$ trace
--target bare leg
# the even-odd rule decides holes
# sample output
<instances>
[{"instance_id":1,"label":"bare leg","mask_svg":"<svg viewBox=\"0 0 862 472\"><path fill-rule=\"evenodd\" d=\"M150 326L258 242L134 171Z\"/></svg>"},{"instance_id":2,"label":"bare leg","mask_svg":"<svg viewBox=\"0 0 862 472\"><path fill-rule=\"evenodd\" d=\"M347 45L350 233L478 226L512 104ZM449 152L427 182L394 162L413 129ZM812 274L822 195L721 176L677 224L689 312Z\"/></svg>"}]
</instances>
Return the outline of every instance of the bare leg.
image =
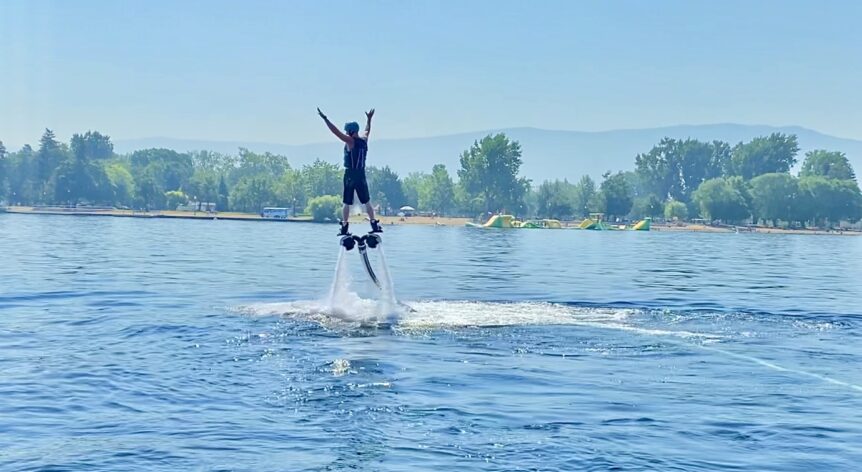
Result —
<instances>
[{"instance_id":1,"label":"bare leg","mask_svg":"<svg viewBox=\"0 0 862 472\"><path fill-rule=\"evenodd\" d=\"M375 218L374 211L370 201L365 204L366 210L370 220L374 220Z\"/></svg>"},{"instance_id":2,"label":"bare leg","mask_svg":"<svg viewBox=\"0 0 862 472\"><path fill-rule=\"evenodd\" d=\"M342 215L342 222L347 223L349 222L349 218L350 206L346 204L343 204Z\"/></svg>"}]
</instances>

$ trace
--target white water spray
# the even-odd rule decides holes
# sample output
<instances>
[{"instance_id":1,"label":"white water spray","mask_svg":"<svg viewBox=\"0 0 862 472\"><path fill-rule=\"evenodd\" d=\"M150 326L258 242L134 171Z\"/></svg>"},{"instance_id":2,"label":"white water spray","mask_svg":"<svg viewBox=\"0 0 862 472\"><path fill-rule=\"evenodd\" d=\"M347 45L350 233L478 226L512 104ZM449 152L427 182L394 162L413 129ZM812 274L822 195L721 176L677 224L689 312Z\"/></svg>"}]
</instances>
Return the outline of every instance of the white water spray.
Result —
<instances>
[{"instance_id":1,"label":"white water spray","mask_svg":"<svg viewBox=\"0 0 862 472\"><path fill-rule=\"evenodd\" d=\"M352 281L349 271L348 262L348 258L344 255L348 252L341 246L338 256L333 279L328 298L325 303L325 311L337 315L349 315L347 308L350 304L351 298L355 298L355 294L351 294L350 289Z\"/></svg>"},{"instance_id":2,"label":"white water spray","mask_svg":"<svg viewBox=\"0 0 862 472\"><path fill-rule=\"evenodd\" d=\"M332 306L337 296L337 293L343 285L340 283L344 273L346 272L346 266L344 256L346 251L341 247L338 255L333 279L327 301L327 306Z\"/></svg>"},{"instance_id":3,"label":"white water spray","mask_svg":"<svg viewBox=\"0 0 862 472\"><path fill-rule=\"evenodd\" d=\"M328 298L323 301L322 312L344 321L365 323L366 322L384 321L391 324L398 320L402 310L395 296L392 279L382 248L379 246L372 251L380 253L378 265L380 269L377 280L379 284L380 296L369 299L364 299L352 289L353 280L351 276L349 262L351 256L348 251L342 246L340 249Z\"/></svg>"},{"instance_id":4,"label":"white water spray","mask_svg":"<svg viewBox=\"0 0 862 472\"><path fill-rule=\"evenodd\" d=\"M380 280L381 295L380 306L382 313L390 322L397 318L399 311L399 305L395 296L393 281L389 273L388 266L382 245L377 247L380 257L381 274Z\"/></svg>"}]
</instances>

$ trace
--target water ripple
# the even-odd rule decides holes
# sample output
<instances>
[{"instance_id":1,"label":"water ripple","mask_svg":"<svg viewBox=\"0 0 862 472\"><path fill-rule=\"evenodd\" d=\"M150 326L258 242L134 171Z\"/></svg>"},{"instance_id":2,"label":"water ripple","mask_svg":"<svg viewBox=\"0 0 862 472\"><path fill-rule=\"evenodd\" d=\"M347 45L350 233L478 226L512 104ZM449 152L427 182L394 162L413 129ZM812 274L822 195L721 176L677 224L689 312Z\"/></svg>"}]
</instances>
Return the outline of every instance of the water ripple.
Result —
<instances>
[{"instance_id":1,"label":"water ripple","mask_svg":"<svg viewBox=\"0 0 862 472\"><path fill-rule=\"evenodd\" d=\"M862 460L862 374L857 367L861 352L862 238L797 238L769 235L602 233L567 231L481 231L456 228L392 227L383 235L398 295L415 309L386 327L363 325L363 317L376 315L374 303L357 303L351 323L333 316L320 302L330 285L336 254L331 228L325 225L40 217L0 214L0 373L0 470L652 470L675 471L750 470L854 470ZM376 294L356 261L351 259L352 288L360 301Z\"/></svg>"}]
</instances>

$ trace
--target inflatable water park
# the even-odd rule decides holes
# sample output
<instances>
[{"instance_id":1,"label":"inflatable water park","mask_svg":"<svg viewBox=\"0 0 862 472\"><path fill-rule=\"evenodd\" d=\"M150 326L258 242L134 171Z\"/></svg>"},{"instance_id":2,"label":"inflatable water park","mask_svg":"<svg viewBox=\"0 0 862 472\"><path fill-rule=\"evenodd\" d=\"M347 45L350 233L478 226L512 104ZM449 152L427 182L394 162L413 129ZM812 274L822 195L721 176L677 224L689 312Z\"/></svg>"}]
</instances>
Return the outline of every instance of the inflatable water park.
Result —
<instances>
[{"instance_id":1,"label":"inflatable water park","mask_svg":"<svg viewBox=\"0 0 862 472\"><path fill-rule=\"evenodd\" d=\"M584 219L576 226L571 227L565 226L561 221L554 219L527 220L521 221L512 215L502 214L492 215L484 224L472 223L466 223L466 227L483 228L505 228L528 229L568 229L610 231L621 230L644 231L650 231L651 220L650 216L631 225L619 224L612 223L605 221L603 213L591 213L590 216Z\"/></svg>"}]
</instances>

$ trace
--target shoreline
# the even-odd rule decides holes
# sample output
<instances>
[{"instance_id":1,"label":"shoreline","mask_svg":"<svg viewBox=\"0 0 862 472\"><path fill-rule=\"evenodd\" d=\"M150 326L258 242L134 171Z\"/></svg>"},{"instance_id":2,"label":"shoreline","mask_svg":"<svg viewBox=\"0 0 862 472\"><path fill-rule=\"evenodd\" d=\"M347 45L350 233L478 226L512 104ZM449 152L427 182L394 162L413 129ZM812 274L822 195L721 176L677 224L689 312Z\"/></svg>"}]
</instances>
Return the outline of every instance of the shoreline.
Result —
<instances>
[{"instance_id":1,"label":"shoreline","mask_svg":"<svg viewBox=\"0 0 862 472\"><path fill-rule=\"evenodd\" d=\"M234 212L218 212L214 213L164 210L165 211L146 211L111 209L91 209L52 207L9 206L5 208L0 208L0 213L31 215L54 215L88 217L160 218L195 220L216 220L294 223L303 222L308 223L315 222L308 216L281 218L264 218L257 214ZM856 230L790 229L758 227L739 227L739 232L732 227L720 227L697 224L669 224L653 223L650 231L663 232L737 233L814 235L847 236L862 236L862 231ZM472 219L460 217L438 217L416 216L409 217L381 216L380 221L383 226L408 225L442 226L451 227L463 227ZM360 224L367 221L363 216L360 220L356 215L351 215L351 223ZM574 229L576 223L570 223L563 229Z\"/></svg>"},{"instance_id":2,"label":"shoreline","mask_svg":"<svg viewBox=\"0 0 862 472\"><path fill-rule=\"evenodd\" d=\"M50 207L11 206L0 209L0 213L31 215L52 215L86 217L156 218L199 220L215 220L296 223L300 222L309 223L317 223L307 216L302 216L282 218L264 218L258 214L235 212L202 212L162 210L156 211L123 210L119 209L93 209ZM448 217L411 217L379 216L381 224L386 226L397 225L464 226L470 218ZM356 224L367 221L364 217L360 219L357 215L351 215L350 222Z\"/></svg>"}]
</instances>

